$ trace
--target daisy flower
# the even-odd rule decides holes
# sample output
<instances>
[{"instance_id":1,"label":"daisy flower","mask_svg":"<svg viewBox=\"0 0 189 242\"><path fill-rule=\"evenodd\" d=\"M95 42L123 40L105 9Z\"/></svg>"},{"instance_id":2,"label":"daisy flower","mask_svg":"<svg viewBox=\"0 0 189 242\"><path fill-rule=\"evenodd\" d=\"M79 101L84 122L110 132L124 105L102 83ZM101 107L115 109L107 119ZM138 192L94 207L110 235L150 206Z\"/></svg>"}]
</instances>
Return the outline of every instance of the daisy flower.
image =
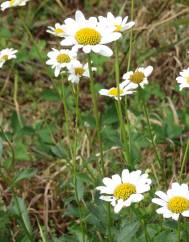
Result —
<instances>
[{"instance_id":1,"label":"daisy flower","mask_svg":"<svg viewBox=\"0 0 189 242\"><path fill-rule=\"evenodd\" d=\"M176 78L177 81L180 85L180 90L182 90L184 88L189 88L189 68L185 69L180 72L180 76Z\"/></svg>"},{"instance_id":2,"label":"daisy flower","mask_svg":"<svg viewBox=\"0 0 189 242\"><path fill-rule=\"evenodd\" d=\"M65 35L64 29L64 25L63 24L61 25L60 23L56 23L55 26L56 27L48 26L47 32L58 37L64 37Z\"/></svg>"},{"instance_id":3,"label":"daisy flower","mask_svg":"<svg viewBox=\"0 0 189 242\"><path fill-rule=\"evenodd\" d=\"M125 81L121 83L120 82L119 89L117 87L113 87L109 89L101 89L99 92L100 96L101 95L112 97L116 100L120 99L117 97L121 97L120 98L126 95L132 94L134 91L133 92L133 88L132 84L129 83L129 84Z\"/></svg>"},{"instance_id":4,"label":"daisy flower","mask_svg":"<svg viewBox=\"0 0 189 242\"><path fill-rule=\"evenodd\" d=\"M72 82L73 83L74 83L78 84L81 77L89 77L90 75L89 76L89 71L88 64L83 64L79 61L78 60L75 60L71 61L67 68L68 69L69 77L68 75L68 80ZM92 68L93 71L97 70L95 69L97 68Z\"/></svg>"},{"instance_id":5,"label":"daisy flower","mask_svg":"<svg viewBox=\"0 0 189 242\"><path fill-rule=\"evenodd\" d=\"M2 68L2 67L6 61L10 60L11 59L15 59L16 57L17 50L16 50L12 48L7 48L0 51L0 68Z\"/></svg>"},{"instance_id":6,"label":"daisy flower","mask_svg":"<svg viewBox=\"0 0 189 242\"><path fill-rule=\"evenodd\" d=\"M64 49L58 50L53 48L47 55L49 58L49 60L47 60L46 64L52 66L52 69L54 69L55 77L58 77L62 69L68 66L68 65L71 61L72 60L76 57L77 53L76 52L72 50Z\"/></svg>"},{"instance_id":7,"label":"daisy flower","mask_svg":"<svg viewBox=\"0 0 189 242\"><path fill-rule=\"evenodd\" d=\"M181 184L181 185L177 183L172 183L171 189L168 190L167 193L161 192L163 191L157 191L155 194L160 198L154 198L153 197L152 202L161 206L161 207L156 210L156 211L158 214L162 214L164 218L171 218L175 220L178 220L181 213L182 216L189 217L189 189L187 184Z\"/></svg>"},{"instance_id":8,"label":"daisy flower","mask_svg":"<svg viewBox=\"0 0 189 242\"><path fill-rule=\"evenodd\" d=\"M111 49L107 46L105 45L116 40L120 38L120 33L110 31L109 28L98 23L97 18L93 17L88 18L87 20L81 11L76 11L75 15L75 19L73 19L69 18L65 20L65 31L66 35L65 39L61 41L61 45L66 46L74 46L74 48L78 49L82 48L83 52L86 53L94 52L98 54L100 54L104 56L111 56L113 53Z\"/></svg>"},{"instance_id":9,"label":"daisy flower","mask_svg":"<svg viewBox=\"0 0 189 242\"><path fill-rule=\"evenodd\" d=\"M140 67L135 70L134 72L132 71L130 71L126 73L123 75L123 79L126 80L127 84L132 83L132 87L135 88L136 88L140 85L143 89L144 85L148 84L148 78L151 74L153 70L153 67L151 66L149 66L145 68L144 67Z\"/></svg>"},{"instance_id":10,"label":"daisy flower","mask_svg":"<svg viewBox=\"0 0 189 242\"><path fill-rule=\"evenodd\" d=\"M100 186L96 188L96 189L100 191L101 194L100 199L111 203L111 204L114 208L115 213L117 213L124 207L128 207L133 203L139 202L145 197L141 194L150 190L151 179L148 178L148 174L144 173L144 174L139 170L131 172L128 171L130 170L124 169L121 176L117 174L113 175L112 178L105 177L103 180L104 186Z\"/></svg>"},{"instance_id":11,"label":"daisy flower","mask_svg":"<svg viewBox=\"0 0 189 242\"><path fill-rule=\"evenodd\" d=\"M127 22L128 20L128 16L127 16L124 18L123 18L120 16L115 17L111 12L108 12L107 15L107 17L99 16L99 20L100 24L104 24L102 25L109 27L107 28L111 28L112 31L121 33L131 28L135 25L135 22L133 21ZM121 35L120 36L121 38Z\"/></svg>"},{"instance_id":12,"label":"daisy flower","mask_svg":"<svg viewBox=\"0 0 189 242\"><path fill-rule=\"evenodd\" d=\"M1 4L1 10L3 11L8 8L20 6L25 6L26 4L29 0L9 0L11 1L6 1Z\"/></svg>"}]
</instances>

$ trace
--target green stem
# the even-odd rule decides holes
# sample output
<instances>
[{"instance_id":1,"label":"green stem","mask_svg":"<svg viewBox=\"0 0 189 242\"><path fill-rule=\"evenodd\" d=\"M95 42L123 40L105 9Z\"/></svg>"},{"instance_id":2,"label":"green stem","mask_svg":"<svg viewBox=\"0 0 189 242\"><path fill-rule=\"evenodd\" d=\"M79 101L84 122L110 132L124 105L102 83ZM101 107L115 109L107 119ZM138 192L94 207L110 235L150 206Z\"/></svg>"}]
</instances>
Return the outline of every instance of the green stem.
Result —
<instances>
[{"instance_id":1,"label":"green stem","mask_svg":"<svg viewBox=\"0 0 189 242\"><path fill-rule=\"evenodd\" d=\"M66 122L65 121L66 130L66 134L68 138L68 143L70 144L68 144L70 152L71 157L73 157L72 147L71 146L70 133L69 126L70 122L68 109L67 106L65 91L64 80L64 76L62 76L62 82L60 95L61 97L64 109L65 120Z\"/></svg>"},{"instance_id":2,"label":"green stem","mask_svg":"<svg viewBox=\"0 0 189 242\"><path fill-rule=\"evenodd\" d=\"M112 236L111 229L112 223L111 210L110 203L107 204L108 218L108 230L109 242L112 242L113 241Z\"/></svg>"},{"instance_id":3,"label":"green stem","mask_svg":"<svg viewBox=\"0 0 189 242\"><path fill-rule=\"evenodd\" d=\"M15 106L15 108L18 120L20 127L24 126L22 125L22 121L20 116L19 105L17 100L18 92L18 75L17 72L14 79L14 83L13 98Z\"/></svg>"},{"instance_id":4,"label":"green stem","mask_svg":"<svg viewBox=\"0 0 189 242\"><path fill-rule=\"evenodd\" d=\"M184 169L187 159L187 156L189 148L189 140L188 138L187 143L184 155L183 159L181 163L180 177L179 181L180 179L180 183L181 182Z\"/></svg>"},{"instance_id":5,"label":"green stem","mask_svg":"<svg viewBox=\"0 0 189 242\"><path fill-rule=\"evenodd\" d=\"M126 132L124 124L124 120L122 110L121 104L120 91L120 74L119 61L119 57L118 53L119 53L118 43L116 40L115 47L115 51L114 49L115 55L115 71L116 85L118 92L117 108L117 112L120 124L121 137L122 143L123 141L124 151L126 148L127 152L123 152L125 157L125 161L127 162L129 161L128 156L127 141Z\"/></svg>"},{"instance_id":6,"label":"green stem","mask_svg":"<svg viewBox=\"0 0 189 242\"><path fill-rule=\"evenodd\" d=\"M82 223L80 223L82 234L82 241L85 242L85 238L84 227L83 217L82 213L79 199L78 195L77 186L77 154L78 136L78 132L79 114L79 84L77 84L75 89L75 86L73 86L73 91L75 98L75 112L76 116L75 121L75 130L73 150L73 158L72 156L73 164L73 170L74 184L75 196L77 204L79 209L80 221Z\"/></svg>"},{"instance_id":7,"label":"green stem","mask_svg":"<svg viewBox=\"0 0 189 242\"><path fill-rule=\"evenodd\" d=\"M148 128L150 136L150 140L152 144L153 148L156 158L156 159L158 163L159 168L161 168L161 160L158 149L157 150L157 145L155 141L155 138L153 134L153 130L151 125L149 116L148 109L145 103L143 105L144 110L144 114L145 114L148 126Z\"/></svg>"},{"instance_id":8,"label":"green stem","mask_svg":"<svg viewBox=\"0 0 189 242\"><path fill-rule=\"evenodd\" d=\"M100 147L100 155L101 171L104 176L105 173L104 162L103 151L103 147L101 135L101 130L99 116L97 104L97 98L95 88L93 75L92 70L91 60L91 56L92 55L88 54L88 63L90 78L90 87L92 96L93 108L94 115L95 117L96 125L98 140Z\"/></svg>"},{"instance_id":9,"label":"green stem","mask_svg":"<svg viewBox=\"0 0 189 242\"><path fill-rule=\"evenodd\" d=\"M182 222L178 221L177 228L177 240L178 238L177 242L181 242L181 233L180 226L181 224L180 223Z\"/></svg>"},{"instance_id":10,"label":"green stem","mask_svg":"<svg viewBox=\"0 0 189 242\"><path fill-rule=\"evenodd\" d=\"M133 29L132 27L130 34L130 42L129 46L130 44L129 51L128 62L127 67L127 71L129 71L131 62L132 49L133 45ZM133 21L134 17L134 0L132 0L131 3L131 21Z\"/></svg>"}]
</instances>

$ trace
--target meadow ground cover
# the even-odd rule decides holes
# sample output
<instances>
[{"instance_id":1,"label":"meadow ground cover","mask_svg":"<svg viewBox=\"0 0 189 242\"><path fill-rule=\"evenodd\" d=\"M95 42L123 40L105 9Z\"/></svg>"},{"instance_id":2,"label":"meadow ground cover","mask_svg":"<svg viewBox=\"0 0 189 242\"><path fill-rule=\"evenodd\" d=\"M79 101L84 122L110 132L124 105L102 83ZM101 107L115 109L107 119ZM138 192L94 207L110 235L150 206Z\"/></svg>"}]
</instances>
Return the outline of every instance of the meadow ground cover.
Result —
<instances>
[{"instance_id":1,"label":"meadow ground cover","mask_svg":"<svg viewBox=\"0 0 189 242\"><path fill-rule=\"evenodd\" d=\"M16 0L7 1L3 0L1 4L0 35L0 214L0 242L14 241L19 242L39 241L46 242L163 242L189 242L189 75L189 0L154 0L142 1L128 0L106 1Z\"/></svg>"}]
</instances>

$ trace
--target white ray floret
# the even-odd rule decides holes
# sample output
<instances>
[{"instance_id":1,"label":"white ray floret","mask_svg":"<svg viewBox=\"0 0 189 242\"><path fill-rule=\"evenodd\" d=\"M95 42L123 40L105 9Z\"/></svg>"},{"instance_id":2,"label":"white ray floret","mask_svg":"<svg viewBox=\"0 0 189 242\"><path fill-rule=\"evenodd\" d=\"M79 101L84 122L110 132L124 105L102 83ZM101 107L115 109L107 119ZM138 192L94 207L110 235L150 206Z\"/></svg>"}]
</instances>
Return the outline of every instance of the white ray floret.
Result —
<instances>
[{"instance_id":1,"label":"white ray floret","mask_svg":"<svg viewBox=\"0 0 189 242\"><path fill-rule=\"evenodd\" d=\"M172 185L170 189L165 193L161 191L157 191L155 194L160 198L154 198L153 197L152 202L161 206L161 207L156 210L156 211L158 214L162 214L164 218L171 218L175 220L178 220L180 215L187 217L189 217L189 189L187 184L181 184L181 185L177 183L172 183Z\"/></svg>"},{"instance_id":2,"label":"white ray floret","mask_svg":"<svg viewBox=\"0 0 189 242\"><path fill-rule=\"evenodd\" d=\"M75 19L69 18L65 20L65 34L67 35L64 40L61 41L61 45L66 46L74 46L74 48L79 49L81 48L85 54L86 53L95 52L95 53L100 54L104 56L110 56L114 53L112 51L106 44L110 43L120 38L120 33L114 32L113 33L110 29L103 25L98 23L97 18L93 17L88 18L87 20L81 11L76 11L75 15Z\"/></svg>"},{"instance_id":3,"label":"white ray floret","mask_svg":"<svg viewBox=\"0 0 189 242\"><path fill-rule=\"evenodd\" d=\"M65 35L64 25L65 26L64 24L56 23L55 26L56 27L48 26L47 32L55 36L60 37L64 37Z\"/></svg>"},{"instance_id":4,"label":"white ray floret","mask_svg":"<svg viewBox=\"0 0 189 242\"><path fill-rule=\"evenodd\" d=\"M68 76L68 80L72 82L73 83L78 84L80 80L81 77L87 77L87 79L90 75L89 74L89 68L87 62L86 64L82 64L81 62L77 60L72 60L74 61L71 61L67 68L68 70L69 75ZM92 70L94 71L97 69L93 67Z\"/></svg>"},{"instance_id":5,"label":"white ray floret","mask_svg":"<svg viewBox=\"0 0 189 242\"><path fill-rule=\"evenodd\" d=\"M151 74L153 70L153 67L151 66L147 66L146 68L142 67L137 68L134 72L132 71L130 71L126 73L123 75L123 79L126 80L127 84L132 84L132 87L135 88L139 87L139 86L143 88L144 86L144 85L148 84L148 78Z\"/></svg>"},{"instance_id":6,"label":"white ray floret","mask_svg":"<svg viewBox=\"0 0 189 242\"><path fill-rule=\"evenodd\" d=\"M10 60L11 59L15 59L16 57L17 50L16 50L12 48L7 48L0 51L0 68L2 68L2 67L6 61Z\"/></svg>"},{"instance_id":7,"label":"white ray floret","mask_svg":"<svg viewBox=\"0 0 189 242\"><path fill-rule=\"evenodd\" d=\"M117 174L113 175L111 178L107 177L104 178L103 181L104 186L100 186L96 188L96 189L100 191L101 194L100 199L111 203L111 204L114 208L115 213L117 213L124 207L128 207L133 203L140 202L144 197L142 194L150 190L151 181L146 173L142 174L142 171L139 170L130 172L126 169L124 169L121 176Z\"/></svg>"},{"instance_id":8,"label":"white ray floret","mask_svg":"<svg viewBox=\"0 0 189 242\"><path fill-rule=\"evenodd\" d=\"M180 75L180 76L176 78L177 81L180 85L180 90L182 90L184 88L189 88L189 68L183 70L179 73Z\"/></svg>"},{"instance_id":9,"label":"white ray floret","mask_svg":"<svg viewBox=\"0 0 189 242\"><path fill-rule=\"evenodd\" d=\"M9 8L14 7L21 6L25 6L28 1L31 1L29 0L9 0L11 1L6 1L1 4L1 10L3 11Z\"/></svg>"},{"instance_id":10,"label":"white ray floret","mask_svg":"<svg viewBox=\"0 0 189 242\"><path fill-rule=\"evenodd\" d=\"M54 69L55 76L58 77L62 69L68 66L71 61L77 56L77 52L72 50L64 49L58 50L53 48L47 55L49 58L49 60L47 60L46 64L52 66L52 69Z\"/></svg>"},{"instance_id":11,"label":"white ray floret","mask_svg":"<svg viewBox=\"0 0 189 242\"><path fill-rule=\"evenodd\" d=\"M128 16L127 16L123 18L120 16L116 16L116 17L110 12L108 12L107 15L107 17L99 16L99 21L103 26L107 26L111 31L116 32L122 33L123 32L128 30L134 26L135 24L135 22L133 21L127 22L128 20ZM121 38L121 35L120 36Z\"/></svg>"},{"instance_id":12,"label":"white ray floret","mask_svg":"<svg viewBox=\"0 0 189 242\"><path fill-rule=\"evenodd\" d=\"M134 89L132 84L128 83L125 81L121 83L120 82L119 88L115 87L113 87L109 89L101 89L99 92L100 95L108 96L113 98L117 100L121 99L123 96L133 94L134 90L132 89Z\"/></svg>"}]
</instances>

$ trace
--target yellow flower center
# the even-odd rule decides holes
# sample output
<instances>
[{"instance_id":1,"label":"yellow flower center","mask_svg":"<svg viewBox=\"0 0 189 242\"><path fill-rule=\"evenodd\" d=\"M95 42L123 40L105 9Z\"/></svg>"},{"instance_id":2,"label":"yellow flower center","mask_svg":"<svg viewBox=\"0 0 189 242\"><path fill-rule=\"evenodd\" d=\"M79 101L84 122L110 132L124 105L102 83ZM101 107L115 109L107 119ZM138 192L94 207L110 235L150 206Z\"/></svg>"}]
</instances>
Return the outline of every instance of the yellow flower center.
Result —
<instances>
[{"instance_id":1,"label":"yellow flower center","mask_svg":"<svg viewBox=\"0 0 189 242\"><path fill-rule=\"evenodd\" d=\"M132 194L136 193L136 186L130 183L123 183L119 185L115 188L114 193L113 193L116 199L120 199L127 200Z\"/></svg>"},{"instance_id":2,"label":"yellow flower center","mask_svg":"<svg viewBox=\"0 0 189 242\"><path fill-rule=\"evenodd\" d=\"M4 61L7 61L9 59L8 55L5 55L0 58Z\"/></svg>"},{"instance_id":3,"label":"yellow flower center","mask_svg":"<svg viewBox=\"0 0 189 242\"><path fill-rule=\"evenodd\" d=\"M56 59L57 59L57 62L62 64L63 63L69 63L71 59L70 59L69 55L65 54L59 54Z\"/></svg>"},{"instance_id":4,"label":"yellow flower center","mask_svg":"<svg viewBox=\"0 0 189 242\"><path fill-rule=\"evenodd\" d=\"M77 75L82 76L84 72L84 69L82 67L79 67L75 68L75 75Z\"/></svg>"},{"instance_id":5,"label":"yellow flower center","mask_svg":"<svg viewBox=\"0 0 189 242\"><path fill-rule=\"evenodd\" d=\"M115 24L115 28L114 32L121 32L123 28L121 27L123 26Z\"/></svg>"},{"instance_id":6,"label":"yellow flower center","mask_svg":"<svg viewBox=\"0 0 189 242\"><path fill-rule=\"evenodd\" d=\"M14 5L15 1L16 0L10 0L10 4L11 6Z\"/></svg>"},{"instance_id":7,"label":"yellow flower center","mask_svg":"<svg viewBox=\"0 0 189 242\"><path fill-rule=\"evenodd\" d=\"M186 81L189 85L189 76L186 77Z\"/></svg>"},{"instance_id":8,"label":"yellow flower center","mask_svg":"<svg viewBox=\"0 0 189 242\"><path fill-rule=\"evenodd\" d=\"M183 197L180 196L176 196L172 198L168 201L168 208L171 212L176 213L181 213L187 210L189 210L189 200Z\"/></svg>"},{"instance_id":9,"label":"yellow flower center","mask_svg":"<svg viewBox=\"0 0 189 242\"><path fill-rule=\"evenodd\" d=\"M75 37L78 43L82 45L96 45L100 43L101 39L101 34L97 31L95 29L86 27L87 28L83 28L76 32Z\"/></svg>"},{"instance_id":10,"label":"yellow flower center","mask_svg":"<svg viewBox=\"0 0 189 242\"><path fill-rule=\"evenodd\" d=\"M62 34L64 32L63 29L59 28L57 28L54 30L56 34Z\"/></svg>"},{"instance_id":11,"label":"yellow flower center","mask_svg":"<svg viewBox=\"0 0 189 242\"><path fill-rule=\"evenodd\" d=\"M120 89L120 87L118 91L118 88L112 88L108 91L109 96L110 95L118 97L116 96L123 94L123 89Z\"/></svg>"},{"instance_id":12,"label":"yellow flower center","mask_svg":"<svg viewBox=\"0 0 189 242\"><path fill-rule=\"evenodd\" d=\"M145 76L143 72L137 71L134 73L133 74L130 78L131 82L132 82L136 84L140 84L143 80Z\"/></svg>"}]
</instances>

